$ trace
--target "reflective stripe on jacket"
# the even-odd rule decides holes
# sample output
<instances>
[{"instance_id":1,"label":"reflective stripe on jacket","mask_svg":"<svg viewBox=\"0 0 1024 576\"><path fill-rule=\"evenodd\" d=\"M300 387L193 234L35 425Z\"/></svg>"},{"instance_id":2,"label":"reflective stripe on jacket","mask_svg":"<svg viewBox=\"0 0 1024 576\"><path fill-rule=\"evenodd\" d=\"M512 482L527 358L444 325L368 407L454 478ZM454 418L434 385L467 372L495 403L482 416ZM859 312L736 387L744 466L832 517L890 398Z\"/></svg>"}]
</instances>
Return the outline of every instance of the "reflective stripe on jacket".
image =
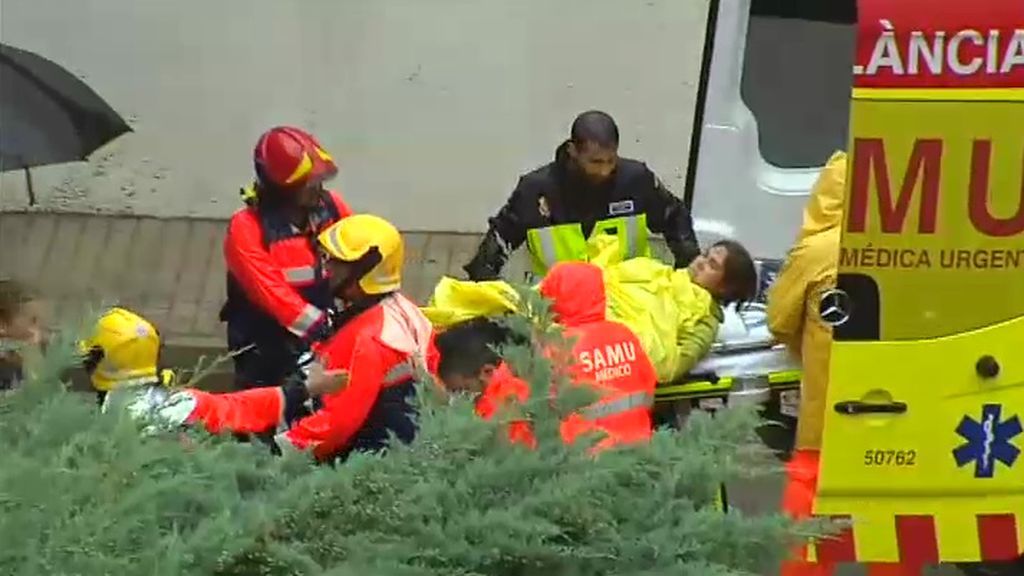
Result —
<instances>
[{"instance_id":1,"label":"reflective stripe on jacket","mask_svg":"<svg viewBox=\"0 0 1024 576\"><path fill-rule=\"evenodd\" d=\"M531 257L534 274L544 276L557 262L588 261L588 238L601 234L605 234L617 236L619 249L622 254L621 260L650 255L646 214L640 214L598 220L589 236L585 236L580 224L562 224L533 229L527 231L527 244Z\"/></svg>"}]
</instances>

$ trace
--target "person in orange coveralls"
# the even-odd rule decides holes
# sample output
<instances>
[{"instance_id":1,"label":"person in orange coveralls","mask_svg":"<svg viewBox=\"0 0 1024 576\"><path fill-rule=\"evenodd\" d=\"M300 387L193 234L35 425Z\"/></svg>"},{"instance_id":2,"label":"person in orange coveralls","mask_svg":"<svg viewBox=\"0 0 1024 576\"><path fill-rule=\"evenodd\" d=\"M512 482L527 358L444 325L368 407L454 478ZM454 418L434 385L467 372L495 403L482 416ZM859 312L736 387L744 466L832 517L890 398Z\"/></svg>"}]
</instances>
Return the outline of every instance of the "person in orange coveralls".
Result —
<instances>
[{"instance_id":1,"label":"person in orange coveralls","mask_svg":"<svg viewBox=\"0 0 1024 576\"><path fill-rule=\"evenodd\" d=\"M125 310L104 317L92 338L82 344L86 367L97 390L104 392L122 389L136 392L128 407L137 415L151 415L171 424L201 424L210 432L261 433L280 427L272 442L277 448L310 451L319 461L342 457L353 451L375 451L385 448L392 434L402 441L410 441L416 433L414 407L407 402L413 398L417 376L422 370L436 371L437 360L432 328L417 306L400 294L404 253L402 237L391 224L375 215L360 214L343 219L322 232L318 238L330 276L331 292L343 306L329 339L313 346L312 353L304 355L298 377L294 375L274 387L265 387L224 394L211 394L195 390L165 391L167 377L156 368L159 339L153 326ZM341 373L348 374L344 388L331 392L331 376ZM309 397L326 390L325 394L308 402ZM297 379L301 385L288 384Z\"/></svg>"},{"instance_id":2,"label":"person in orange coveralls","mask_svg":"<svg viewBox=\"0 0 1024 576\"><path fill-rule=\"evenodd\" d=\"M342 426L344 432L332 431L332 437L340 439L340 451L384 449L392 433L401 441L410 441L416 433L414 407L408 403L413 399L418 374L436 372L438 359L432 325L415 304L400 293L404 260L404 243L401 235L392 224L375 215L357 214L343 219L321 233L318 240L329 276L331 292L342 305L340 313L332 322L333 335L324 344L314 347L314 352L327 369L353 371L348 386L336 394L324 395L318 413L292 427L294 444L301 446L305 437L316 439L321 430ZM353 365L354 353L362 342L371 349L363 355L374 355L379 366L376 374L364 373L363 367ZM363 377L355 378L357 368Z\"/></svg>"},{"instance_id":3,"label":"person in orange coveralls","mask_svg":"<svg viewBox=\"0 0 1024 576\"><path fill-rule=\"evenodd\" d=\"M328 313L332 300L325 274L317 256L316 237L321 231L352 212L339 195L324 189L324 183L338 172L335 162L311 134L294 127L276 127L261 135L254 149L255 183L242 191L247 206L234 214L229 223L224 243L224 254L227 270L227 299L220 318L227 323L229 349L238 352L234 359L237 387L273 386L296 369L296 360L310 345L328 337Z\"/></svg>"},{"instance_id":4,"label":"person in orange coveralls","mask_svg":"<svg viewBox=\"0 0 1024 576\"><path fill-rule=\"evenodd\" d=\"M822 295L836 284L847 165L847 155L839 151L831 157L814 186L804 212L801 232L768 296L768 325L773 334L802 363L801 403L797 427L795 451L787 466L788 481L783 496L783 510L794 518L807 518L812 514L818 479L821 441L823 431L832 331L820 318L819 307ZM781 576L829 576L835 572L835 565L805 561L806 549L800 549L797 558L783 564ZM914 576L920 573L920 568L891 564L872 564L868 566L869 576Z\"/></svg>"},{"instance_id":5,"label":"person in orange coveralls","mask_svg":"<svg viewBox=\"0 0 1024 576\"><path fill-rule=\"evenodd\" d=\"M573 341L572 355L576 362L570 373L574 382L592 386L601 398L594 404L570 415L563 421L561 429L563 439L569 444L580 436L595 431L602 431L607 435L595 445L598 450L621 444L650 440L653 430L651 415L656 385L656 373L636 335L626 325L605 319L606 296L602 270L595 265L579 262L563 262L553 267L540 286L540 292L550 300L555 321L564 327L564 336Z\"/></svg>"},{"instance_id":6,"label":"person in orange coveralls","mask_svg":"<svg viewBox=\"0 0 1024 576\"><path fill-rule=\"evenodd\" d=\"M157 328L144 318L125 308L114 307L102 315L87 338L79 343L83 367L89 376L101 407L105 410L112 405L122 406L135 418L147 419L157 426L201 426L210 432L263 433L282 426L283 439L288 440L287 425L308 414L308 400L338 390L348 382L349 373L339 370L328 372L308 353L301 362L301 370L276 386L255 388L227 394L214 394L197 389L175 387L175 372L160 367L161 340ZM361 380L363 373L374 374L376 356L364 353L370 347L362 346L358 356L356 380Z\"/></svg>"},{"instance_id":7,"label":"person in orange coveralls","mask_svg":"<svg viewBox=\"0 0 1024 576\"><path fill-rule=\"evenodd\" d=\"M651 408L653 404L656 381L655 371L635 334L623 324L607 320L605 316L606 298L602 270L593 264L578 262L563 262L555 265L540 285L540 292L551 301L556 322L564 327L564 337L574 341L571 353L569 373L574 382L593 387L600 397L597 402L565 418L561 426L561 436L566 443L572 443L582 435L597 431L606 434L594 447L599 451L616 445L650 440L652 433ZM476 407L480 417L491 418L506 401L526 402L530 393L529 385L513 375L506 365L500 364L492 367L484 376L488 381ZM510 428L510 439L533 446L536 442L526 422L513 422Z\"/></svg>"},{"instance_id":8,"label":"person in orange coveralls","mask_svg":"<svg viewBox=\"0 0 1024 576\"><path fill-rule=\"evenodd\" d=\"M528 400L530 389L527 383L515 377L499 356L498 348L513 343L526 343L513 335L510 330L487 318L476 318L454 325L436 336L435 343L439 356L436 374L445 389L451 392L469 393L477 397L475 409L478 416L485 419L493 418L504 401L514 399L522 404ZM515 420L509 422L507 436L511 442L536 447L536 440L528 421Z\"/></svg>"}]
</instances>

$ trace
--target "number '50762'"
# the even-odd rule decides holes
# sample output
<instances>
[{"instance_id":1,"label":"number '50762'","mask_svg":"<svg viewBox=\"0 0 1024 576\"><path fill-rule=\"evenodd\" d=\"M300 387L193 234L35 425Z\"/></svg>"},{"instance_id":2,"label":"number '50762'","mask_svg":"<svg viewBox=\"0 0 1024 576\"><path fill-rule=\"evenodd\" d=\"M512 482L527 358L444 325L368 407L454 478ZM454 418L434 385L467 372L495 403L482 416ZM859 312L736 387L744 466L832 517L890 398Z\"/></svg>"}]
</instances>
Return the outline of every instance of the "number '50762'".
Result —
<instances>
[{"instance_id":1,"label":"number '50762'","mask_svg":"<svg viewBox=\"0 0 1024 576\"><path fill-rule=\"evenodd\" d=\"M899 450L866 450L864 454L864 466L887 466L906 467L915 466L917 454L915 449Z\"/></svg>"}]
</instances>

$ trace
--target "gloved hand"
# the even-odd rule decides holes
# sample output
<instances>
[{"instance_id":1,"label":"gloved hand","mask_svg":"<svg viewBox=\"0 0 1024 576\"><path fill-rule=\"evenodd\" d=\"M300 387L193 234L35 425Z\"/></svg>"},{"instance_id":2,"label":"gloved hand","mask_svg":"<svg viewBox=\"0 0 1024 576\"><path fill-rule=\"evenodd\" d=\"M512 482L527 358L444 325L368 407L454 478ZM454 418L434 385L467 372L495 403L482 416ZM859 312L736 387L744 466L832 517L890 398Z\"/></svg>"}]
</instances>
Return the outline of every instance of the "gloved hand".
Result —
<instances>
[{"instance_id":1,"label":"gloved hand","mask_svg":"<svg viewBox=\"0 0 1024 576\"><path fill-rule=\"evenodd\" d=\"M331 336L331 325L329 321L329 314L325 312L321 316L319 320L312 326L306 334L306 340L310 343L316 343L325 341Z\"/></svg>"},{"instance_id":2,"label":"gloved hand","mask_svg":"<svg viewBox=\"0 0 1024 576\"><path fill-rule=\"evenodd\" d=\"M326 370L315 356L312 351L306 351L300 355L297 361L297 371L287 378L281 387L285 399L284 414L285 421L290 425L294 421L306 416L314 411L314 400L323 395L332 393L342 389L348 382L349 376L346 370Z\"/></svg>"},{"instance_id":3,"label":"gloved hand","mask_svg":"<svg viewBox=\"0 0 1024 576\"><path fill-rule=\"evenodd\" d=\"M343 369L327 370L318 360L314 360L306 369L306 376L305 385L308 393L311 397L315 397L336 392L342 389L348 384L349 378L349 372Z\"/></svg>"},{"instance_id":4,"label":"gloved hand","mask_svg":"<svg viewBox=\"0 0 1024 576\"><path fill-rule=\"evenodd\" d=\"M493 231L489 231L482 241L473 259L462 268L467 274L469 280L476 281L496 280L500 278L500 273L507 258L505 250Z\"/></svg>"}]
</instances>

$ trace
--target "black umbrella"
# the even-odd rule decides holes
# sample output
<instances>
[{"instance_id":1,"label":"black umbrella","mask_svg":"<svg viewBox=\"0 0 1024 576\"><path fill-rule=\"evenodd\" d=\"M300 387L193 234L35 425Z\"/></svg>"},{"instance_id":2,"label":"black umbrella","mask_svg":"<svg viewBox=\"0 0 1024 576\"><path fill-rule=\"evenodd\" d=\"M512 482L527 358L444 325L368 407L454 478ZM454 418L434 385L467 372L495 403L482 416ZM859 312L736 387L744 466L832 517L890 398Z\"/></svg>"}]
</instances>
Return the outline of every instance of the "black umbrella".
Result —
<instances>
[{"instance_id":1,"label":"black umbrella","mask_svg":"<svg viewBox=\"0 0 1024 576\"><path fill-rule=\"evenodd\" d=\"M31 52L0 44L0 171L25 170L31 204L35 204L35 200L29 168L84 160L98 148L131 129L121 116L87 85L61 66Z\"/></svg>"}]
</instances>

